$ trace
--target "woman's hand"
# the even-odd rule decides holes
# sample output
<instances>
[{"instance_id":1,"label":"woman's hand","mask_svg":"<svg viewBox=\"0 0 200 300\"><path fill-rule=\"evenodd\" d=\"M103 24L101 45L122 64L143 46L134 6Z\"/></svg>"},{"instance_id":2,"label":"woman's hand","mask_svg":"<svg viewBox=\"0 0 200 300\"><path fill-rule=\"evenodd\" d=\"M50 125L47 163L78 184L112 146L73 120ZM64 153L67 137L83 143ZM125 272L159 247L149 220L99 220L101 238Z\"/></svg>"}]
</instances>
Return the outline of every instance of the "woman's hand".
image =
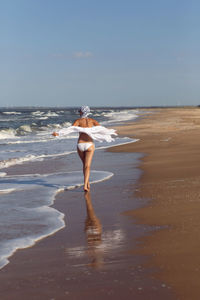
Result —
<instances>
[{"instance_id":1,"label":"woman's hand","mask_svg":"<svg viewBox=\"0 0 200 300\"><path fill-rule=\"evenodd\" d=\"M54 137L59 136L59 133L55 132L54 132L53 131L52 136L56 136Z\"/></svg>"}]
</instances>

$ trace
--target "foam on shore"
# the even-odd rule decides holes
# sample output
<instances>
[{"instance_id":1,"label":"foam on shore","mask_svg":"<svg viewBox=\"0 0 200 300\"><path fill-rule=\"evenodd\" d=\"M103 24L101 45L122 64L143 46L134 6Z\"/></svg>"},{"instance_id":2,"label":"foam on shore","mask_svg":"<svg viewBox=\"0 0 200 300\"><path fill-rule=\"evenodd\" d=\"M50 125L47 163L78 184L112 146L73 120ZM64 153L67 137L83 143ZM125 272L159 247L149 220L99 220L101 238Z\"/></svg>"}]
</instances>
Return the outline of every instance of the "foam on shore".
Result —
<instances>
[{"instance_id":1,"label":"foam on shore","mask_svg":"<svg viewBox=\"0 0 200 300\"><path fill-rule=\"evenodd\" d=\"M0 184L0 192L1 204L0 221L1 233L0 237L1 241L0 258L0 268L4 267L9 262L8 258L18 249L26 248L35 244L35 242L55 233L57 231L65 227L64 214L51 207L54 202L57 193L65 189L72 189L83 185L83 176L81 171L70 172L49 174L42 175L36 174L10 176L2 177ZM91 171L91 183L93 184L108 179L113 176L113 173L100 171Z\"/></svg>"}]
</instances>

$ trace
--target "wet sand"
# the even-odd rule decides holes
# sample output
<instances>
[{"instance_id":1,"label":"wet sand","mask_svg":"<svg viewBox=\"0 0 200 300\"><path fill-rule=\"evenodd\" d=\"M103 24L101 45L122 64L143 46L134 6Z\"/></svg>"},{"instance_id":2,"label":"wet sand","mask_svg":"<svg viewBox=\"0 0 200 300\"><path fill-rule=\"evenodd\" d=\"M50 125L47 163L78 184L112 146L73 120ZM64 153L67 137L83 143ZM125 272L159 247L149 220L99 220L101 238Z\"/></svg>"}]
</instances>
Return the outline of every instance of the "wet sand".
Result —
<instances>
[{"instance_id":1,"label":"wet sand","mask_svg":"<svg viewBox=\"0 0 200 300\"><path fill-rule=\"evenodd\" d=\"M90 299L105 300L109 299L160 300L175 300L171 287L161 280L154 277L155 267L145 265L149 260L149 256L132 253L132 249L137 249L138 239L151 233L155 228L148 225L136 224L133 218L123 213L146 205L146 199L137 199L133 194L138 179L141 173L138 168L140 161L141 154L129 153L113 153L102 151L96 151L92 168L98 170L105 170L115 173L111 179L91 186L91 194L85 196L81 188L59 193L55 202L54 207L65 214L66 227L55 234L38 242L33 247L17 251L10 259L10 263L0 271L0 295L3 300L19 300L24 299L35 300L66 299L75 300ZM25 164L8 169L10 174L18 172L27 173L31 171L31 167L38 171L36 164ZM53 165L69 166L66 159L59 158L54 160L47 171L53 171ZM44 161L39 164L43 171L47 169Z\"/></svg>"},{"instance_id":2,"label":"wet sand","mask_svg":"<svg viewBox=\"0 0 200 300\"><path fill-rule=\"evenodd\" d=\"M200 140L199 136L200 130L200 108L173 108L171 109L156 109L141 121L134 124L128 124L117 129L122 134L131 136L141 139L137 143L110 149L114 152L118 151L125 152L142 152L146 154L142 161L142 166L143 174L138 185L138 190L135 194L136 197L145 198L149 199L149 204L139 209L126 212L126 215L136 218L138 223L159 226L164 226L162 230L154 231L148 236L140 238L140 243L138 248L132 250L133 255L137 253L149 255L150 259L147 263L147 267L157 267L155 277L165 282L172 287L177 299L186 300L196 300L200 299L200 286L199 282L200 274L200 257L199 253L200 245L200 220L199 216L200 206Z\"/></svg>"}]
</instances>

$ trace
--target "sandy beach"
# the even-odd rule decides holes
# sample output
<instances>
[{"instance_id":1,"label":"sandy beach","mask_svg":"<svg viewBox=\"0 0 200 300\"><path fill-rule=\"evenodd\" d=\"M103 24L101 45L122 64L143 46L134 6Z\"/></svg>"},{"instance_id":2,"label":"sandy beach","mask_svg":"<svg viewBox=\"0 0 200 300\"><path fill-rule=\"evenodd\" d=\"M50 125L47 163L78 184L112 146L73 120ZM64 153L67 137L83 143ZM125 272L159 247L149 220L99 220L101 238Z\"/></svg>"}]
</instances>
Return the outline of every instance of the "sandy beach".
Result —
<instances>
[{"instance_id":1,"label":"sandy beach","mask_svg":"<svg viewBox=\"0 0 200 300\"><path fill-rule=\"evenodd\" d=\"M199 261L198 250L200 242L198 235L198 231L200 223L198 215L199 207L199 162L200 158L199 147L200 109L194 108L148 109L149 114L142 116L139 121L125 124L117 128L118 132L122 135L140 139L138 142L112 148L107 151L99 151L95 155L93 168L113 172L114 176L109 180L92 185L91 193L85 197L81 188L59 193L54 204L55 208L65 214L66 227L55 234L36 243L33 247L17 251L10 259L10 263L0 271L0 293L3 300L14 300L23 299L27 297L31 300L38 299L92 299L128 299L143 300L150 299L155 300L159 299L170 300L186 299L196 300L200 298L199 277ZM36 165L29 163L23 165L9 168L10 175L19 172L27 173ZM51 166L59 164L64 166L62 158L56 158ZM45 170L49 166L39 162L41 170Z\"/></svg>"},{"instance_id":2,"label":"sandy beach","mask_svg":"<svg viewBox=\"0 0 200 300\"><path fill-rule=\"evenodd\" d=\"M136 218L139 223L163 226L163 229L154 232L150 236L140 239L141 243L137 250L133 249L133 254L137 252L152 256L147 266L157 266L159 270L155 273L155 277L163 280L172 287L177 299L189 299L196 300L200 298L200 290L199 279L200 271L199 267L200 263L199 253L200 241L198 232L200 227L199 214L200 200L200 171L199 167L200 163L200 142L199 138L200 122L200 109L196 108L159 109L154 110L154 114L133 125L131 124L118 129L120 133L140 138L139 142L133 145L122 146L114 149L111 151L132 151L145 153L145 157L142 160L142 167L143 173L136 194L137 197L148 198L150 201L148 205L140 209L127 212L127 214Z\"/></svg>"},{"instance_id":3,"label":"sandy beach","mask_svg":"<svg viewBox=\"0 0 200 300\"><path fill-rule=\"evenodd\" d=\"M132 217L125 216L124 212L144 206L146 202L133 197L133 192L140 174L139 165L141 154L131 153L113 153L102 151L96 151L93 165L93 169L109 170L115 174L111 179L92 185L90 195L85 196L81 188L59 193L54 204L55 208L65 214L66 227L55 234L37 242L35 246L18 251L9 259L10 263L0 271L0 292L4 299L22 299L28 295L29 299L72 299L76 300L88 298L93 299L120 299L124 297L128 299L145 299L148 294L149 299L173 299L170 287L163 284L165 283L153 277L153 267L146 268L147 257L139 254L131 254L132 249L136 249L138 239L152 231L152 227L147 225L140 225L132 222ZM21 169L25 174L32 165L24 164ZM19 167L10 168L10 173L16 173ZM43 162L43 171L45 168L45 162ZM55 163L59 163L59 158Z\"/></svg>"}]
</instances>

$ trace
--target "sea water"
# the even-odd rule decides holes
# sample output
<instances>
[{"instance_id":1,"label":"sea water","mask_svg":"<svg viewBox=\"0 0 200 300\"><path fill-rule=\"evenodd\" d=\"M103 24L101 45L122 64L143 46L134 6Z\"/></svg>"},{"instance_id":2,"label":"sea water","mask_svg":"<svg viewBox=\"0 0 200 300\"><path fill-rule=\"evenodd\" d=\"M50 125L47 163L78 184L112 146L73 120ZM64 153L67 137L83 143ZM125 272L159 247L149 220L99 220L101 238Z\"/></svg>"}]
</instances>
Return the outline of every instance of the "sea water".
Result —
<instances>
[{"instance_id":1,"label":"sea water","mask_svg":"<svg viewBox=\"0 0 200 300\"><path fill-rule=\"evenodd\" d=\"M68 156L73 166L73 160L77 159L74 154L76 151L77 135L69 135L58 139L53 137L51 133L59 129L69 127L79 116L76 108L70 108L54 109L50 108L29 108L8 109L2 108L0 111L0 169L4 169L0 173L0 264L0 269L9 262L8 258L18 249L31 246L37 241L56 232L65 226L64 215L52 207L56 194L60 191L66 189L70 189L83 185L83 179L82 171L73 170L73 168L68 172L59 172L38 174L24 174L12 176L7 175L7 170L11 166L26 164L45 160L50 163L53 158ZM91 117L95 118L102 125L111 127L117 124L136 119L139 115L141 111L133 109L103 108L93 109ZM137 141L127 137L117 137L113 143L95 143L96 151L108 147ZM114 174L106 170L99 171L92 170L90 180L92 184L100 181L109 179Z\"/></svg>"}]
</instances>

